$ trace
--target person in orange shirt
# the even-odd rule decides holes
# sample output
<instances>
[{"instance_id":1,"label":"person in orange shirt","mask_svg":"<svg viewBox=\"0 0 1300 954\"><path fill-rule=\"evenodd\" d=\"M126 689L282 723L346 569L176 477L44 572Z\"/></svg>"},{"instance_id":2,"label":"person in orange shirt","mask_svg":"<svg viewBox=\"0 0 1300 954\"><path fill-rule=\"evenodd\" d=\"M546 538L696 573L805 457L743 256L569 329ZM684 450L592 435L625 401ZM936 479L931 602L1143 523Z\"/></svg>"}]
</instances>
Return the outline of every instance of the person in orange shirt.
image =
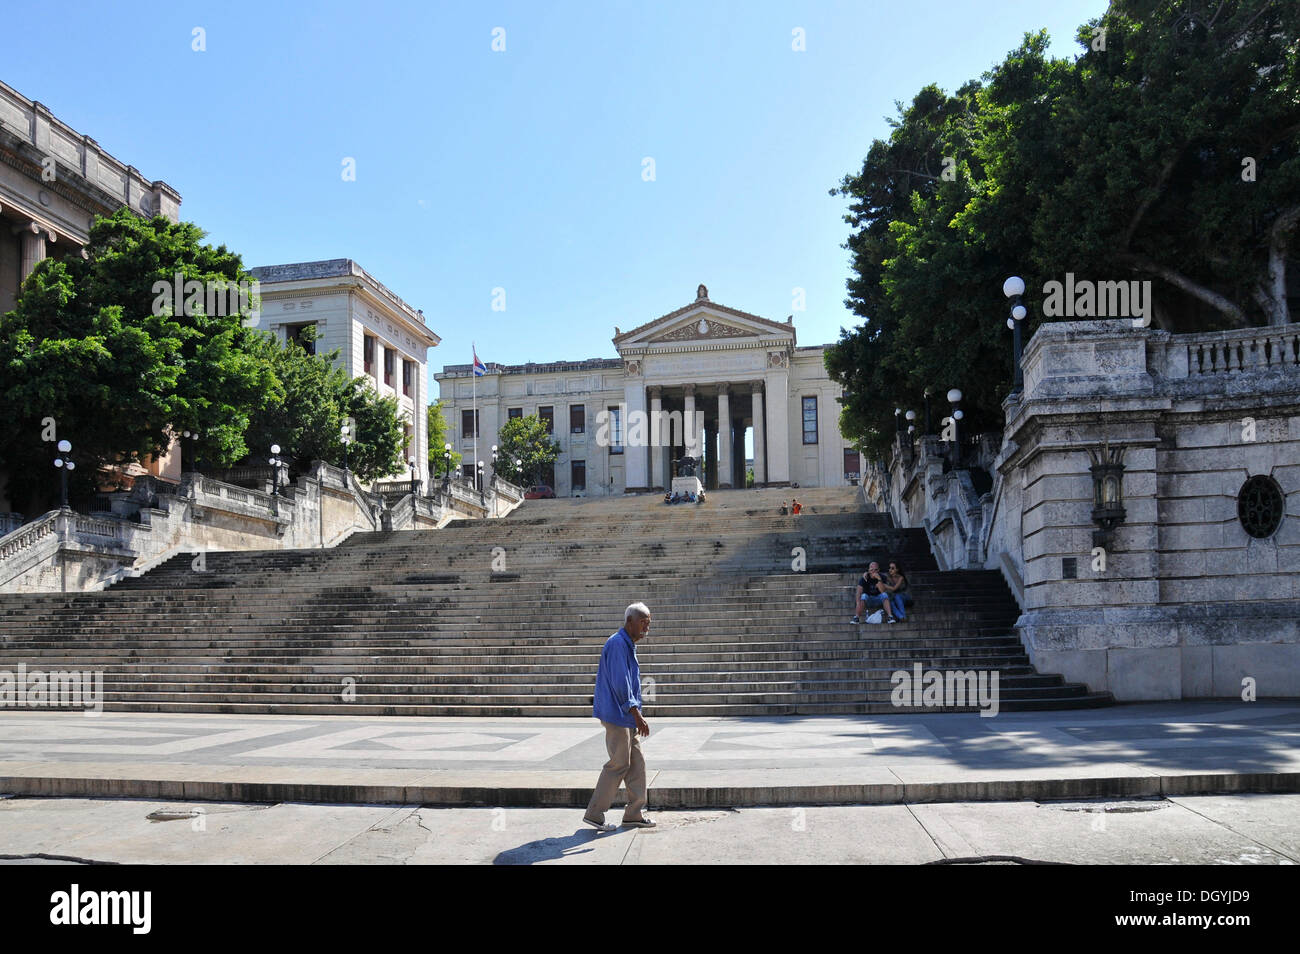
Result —
<instances>
[{"instance_id":1,"label":"person in orange shirt","mask_svg":"<svg viewBox=\"0 0 1300 954\"><path fill-rule=\"evenodd\" d=\"M792 512L796 515L800 514L802 509L802 505L795 498L792 503Z\"/></svg>"}]
</instances>

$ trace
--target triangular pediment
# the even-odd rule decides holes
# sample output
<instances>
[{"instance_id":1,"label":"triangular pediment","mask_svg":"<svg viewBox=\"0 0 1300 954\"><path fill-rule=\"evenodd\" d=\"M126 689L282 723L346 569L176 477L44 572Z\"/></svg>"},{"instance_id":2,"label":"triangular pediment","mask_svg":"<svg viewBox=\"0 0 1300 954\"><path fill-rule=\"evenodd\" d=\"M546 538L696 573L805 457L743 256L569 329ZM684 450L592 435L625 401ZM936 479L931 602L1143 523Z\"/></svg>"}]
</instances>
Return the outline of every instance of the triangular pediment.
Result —
<instances>
[{"instance_id":1,"label":"triangular pediment","mask_svg":"<svg viewBox=\"0 0 1300 954\"><path fill-rule=\"evenodd\" d=\"M626 332L618 332L613 340L618 348L660 344L727 339L770 339L774 337L788 337L793 344L794 329L792 324L775 322L709 301L697 299L696 302Z\"/></svg>"}]
</instances>

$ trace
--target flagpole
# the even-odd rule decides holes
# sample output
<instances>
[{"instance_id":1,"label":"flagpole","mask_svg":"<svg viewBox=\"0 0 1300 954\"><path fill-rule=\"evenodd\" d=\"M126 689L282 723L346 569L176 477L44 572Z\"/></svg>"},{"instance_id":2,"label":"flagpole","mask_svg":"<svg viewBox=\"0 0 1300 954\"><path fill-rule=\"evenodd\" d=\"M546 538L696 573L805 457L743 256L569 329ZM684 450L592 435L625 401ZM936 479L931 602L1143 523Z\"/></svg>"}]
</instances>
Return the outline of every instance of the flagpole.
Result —
<instances>
[{"instance_id":1,"label":"flagpole","mask_svg":"<svg viewBox=\"0 0 1300 954\"><path fill-rule=\"evenodd\" d=\"M477 439L479 427L479 421L477 413L476 388L477 376L477 366L476 343L472 343L473 363L471 367L472 375L473 408L474 458L471 465L471 471L475 476L476 485L475 490L479 489L477 485L478 476L477 461Z\"/></svg>"}]
</instances>

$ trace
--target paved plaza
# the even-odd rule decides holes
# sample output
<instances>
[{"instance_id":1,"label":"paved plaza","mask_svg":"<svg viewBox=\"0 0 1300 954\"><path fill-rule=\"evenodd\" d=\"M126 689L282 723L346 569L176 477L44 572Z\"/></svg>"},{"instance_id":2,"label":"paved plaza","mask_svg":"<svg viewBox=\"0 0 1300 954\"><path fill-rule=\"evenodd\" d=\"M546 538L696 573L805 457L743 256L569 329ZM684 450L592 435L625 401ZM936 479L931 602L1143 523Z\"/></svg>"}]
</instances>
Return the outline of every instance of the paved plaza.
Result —
<instances>
[{"instance_id":1,"label":"paved plaza","mask_svg":"<svg viewBox=\"0 0 1300 954\"><path fill-rule=\"evenodd\" d=\"M1300 792L1300 704L1266 701L1134 704L1096 710L1008 714L986 719L975 714L717 719L653 719L645 745L652 809L801 805L837 805L1050 798L1220 794L1243 791ZM540 807L585 805L605 756L603 729L592 719L394 718L112 713L10 712L0 715L0 792L17 795L165 797L229 801L302 801L423 805Z\"/></svg>"}]
</instances>

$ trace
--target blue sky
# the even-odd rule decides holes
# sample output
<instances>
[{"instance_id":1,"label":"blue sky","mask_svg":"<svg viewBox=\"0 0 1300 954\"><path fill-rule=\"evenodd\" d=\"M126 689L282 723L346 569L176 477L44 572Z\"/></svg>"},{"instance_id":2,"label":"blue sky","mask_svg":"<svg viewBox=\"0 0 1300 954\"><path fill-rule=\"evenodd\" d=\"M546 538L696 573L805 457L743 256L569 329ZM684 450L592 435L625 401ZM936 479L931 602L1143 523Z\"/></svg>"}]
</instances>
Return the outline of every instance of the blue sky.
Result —
<instances>
[{"instance_id":1,"label":"blue sky","mask_svg":"<svg viewBox=\"0 0 1300 954\"><path fill-rule=\"evenodd\" d=\"M843 303L848 267L843 199L827 195L843 176L858 169L872 140L888 134L885 118L930 81L950 91L1002 59L1027 31L1048 28L1055 54L1073 56L1075 27L1105 10L1106 0L938 0L912 4L865 2L626 3L194 2L72 3L58 5L12 4L0 40L0 78L147 176L166 180L183 196L182 215L243 256L246 266L351 257L424 314L443 343L429 353L430 370L469 361L472 338L483 360L517 363L615 356L611 336L692 301L697 283L707 283L712 300L780 321L793 312L800 344L829 343L855 321ZM493 288L505 288L505 312L492 310ZM355 159L355 182L341 176L345 156ZM806 311L794 311L794 288L805 289ZM193 51L194 28L203 28L206 51ZM505 29L505 51L491 49L497 27ZM643 179L644 158L654 159L655 181ZM803 30L806 50L792 50L794 29Z\"/></svg>"}]
</instances>

